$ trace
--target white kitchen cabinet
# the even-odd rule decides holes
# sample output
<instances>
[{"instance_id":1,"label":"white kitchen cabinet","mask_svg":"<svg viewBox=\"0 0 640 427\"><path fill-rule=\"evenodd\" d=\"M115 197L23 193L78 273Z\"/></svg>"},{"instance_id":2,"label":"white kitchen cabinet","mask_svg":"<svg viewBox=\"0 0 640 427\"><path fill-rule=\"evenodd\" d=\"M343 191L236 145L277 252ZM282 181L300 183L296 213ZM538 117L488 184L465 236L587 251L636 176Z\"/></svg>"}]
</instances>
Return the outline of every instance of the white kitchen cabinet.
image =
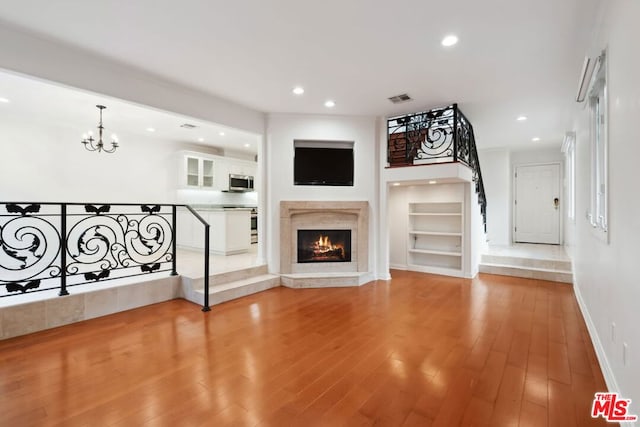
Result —
<instances>
[{"instance_id":1,"label":"white kitchen cabinet","mask_svg":"<svg viewBox=\"0 0 640 427\"><path fill-rule=\"evenodd\" d=\"M217 160L212 156L201 155L196 153L182 153L179 158L180 164L179 170L180 176L180 187L208 189L214 189L216 184L215 175Z\"/></svg>"},{"instance_id":2,"label":"white kitchen cabinet","mask_svg":"<svg viewBox=\"0 0 640 427\"><path fill-rule=\"evenodd\" d=\"M256 176L257 170L257 163L252 161L211 155L203 153L181 151L179 154L179 188L204 189L222 191L228 190L230 174Z\"/></svg>"},{"instance_id":3,"label":"white kitchen cabinet","mask_svg":"<svg viewBox=\"0 0 640 427\"><path fill-rule=\"evenodd\" d=\"M188 211L178 211L177 216L177 229L176 233L177 241L177 245L190 248L203 247L204 240L203 235L204 226ZM198 237L200 241L198 245Z\"/></svg>"},{"instance_id":4,"label":"white kitchen cabinet","mask_svg":"<svg viewBox=\"0 0 640 427\"><path fill-rule=\"evenodd\" d=\"M239 254L248 252L251 244L251 228L250 209L214 209L210 210L198 210L198 212L210 226L209 250L213 253L223 255ZM204 225L189 212L178 212L177 221L177 244L182 247L200 250L204 249Z\"/></svg>"},{"instance_id":5,"label":"white kitchen cabinet","mask_svg":"<svg viewBox=\"0 0 640 427\"><path fill-rule=\"evenodd\" d=\"M463 277L463 258L464 252L463 248L464 212L462 203L409 203L409 222L408 238L409 243L407 259L410 270Z\"/></svg>"},{"instance_id":6,"label":"white kitchen cabinet","mask_svg":"<svg viewBox=\"0 0 640 427\"><path fill-rule=\"evenodd\" d=\"M208 213L209 222L211 226L210 243L210 251L217 254L226 255L245 253L249 250L251 243L251 238L250 234L251 230L250 213L250 209L231 209L233 210L216 211L212 211Z\"/></svg>"},{"instance_id":7,"label":"white kitchen cabinet","mask_svg":"<svg viewBox=\"0 0 640 427\"><path fill-rule=\"evenodd\" d=\"M227 168L229 174L246 175L255 177L257 168L256 162L227 158L228 167Z\"/></svg>"},{"instance_id":8,"label":"white kitchen cabinet","mask_svg":"<svg viewBox=\"0 0 640 427\"><path fill-rule=\"evenodd\" d=\"M224 160L218 168L219 178L220 181L224 182L224 187L228 187L230 174L236 175L251 176L255 178L257 171L257 163L255 162L245 160L230 158L224 158ZM221 190L225 190L228 188L221 188Z\"/></svg>"}]
</instances>

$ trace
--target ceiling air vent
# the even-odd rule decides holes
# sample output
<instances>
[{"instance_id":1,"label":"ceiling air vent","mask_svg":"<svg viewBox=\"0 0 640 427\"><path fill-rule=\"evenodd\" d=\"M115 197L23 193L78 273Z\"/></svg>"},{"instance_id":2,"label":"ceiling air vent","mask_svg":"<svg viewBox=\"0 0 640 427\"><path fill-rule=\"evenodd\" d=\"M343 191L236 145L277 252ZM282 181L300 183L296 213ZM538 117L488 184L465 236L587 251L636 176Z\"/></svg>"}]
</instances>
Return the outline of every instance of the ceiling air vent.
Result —
<instances>
[{"instance_id":1,"label":"ceiling air vent","mask_svg":"<svg viewBox=\"0 0 640 427\"><path fill-rule=\"evenodd\" d=\"M398 95L388 98L392 103L396 104L409 101L413 99L408 95L407 93Z\"/></svg>"},{"instance_id":2,"label":"ceiling air vent","mask_svg":"<svg viewBox=\"0 0 640 427\"><path fill-rule=\"evenodd\" d=\"M182 128L189 129L193 129L197 127L197 126L192 124L186 123L183 124L179 126Z\"/></svg>"}]
</instances>

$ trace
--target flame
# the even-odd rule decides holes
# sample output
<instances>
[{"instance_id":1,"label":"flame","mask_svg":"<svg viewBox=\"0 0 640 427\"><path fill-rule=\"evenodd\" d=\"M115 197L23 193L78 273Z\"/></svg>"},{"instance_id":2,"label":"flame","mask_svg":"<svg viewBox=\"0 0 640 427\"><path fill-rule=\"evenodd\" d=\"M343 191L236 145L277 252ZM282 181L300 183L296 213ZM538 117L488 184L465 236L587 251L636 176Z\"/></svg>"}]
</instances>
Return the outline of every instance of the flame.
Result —
<instances>
[{"instance_id":1,"label":"flame","mask_svg":"<svg viewBox=\"0 0 640 427\"><path fill-rule=\"evenodd\" d=\"M314 244L314 252L323 253L339 249L343 249L343 245L334 245L331 241L328 236L320 235L318 239Z\"/></svg>"}]
</instances>

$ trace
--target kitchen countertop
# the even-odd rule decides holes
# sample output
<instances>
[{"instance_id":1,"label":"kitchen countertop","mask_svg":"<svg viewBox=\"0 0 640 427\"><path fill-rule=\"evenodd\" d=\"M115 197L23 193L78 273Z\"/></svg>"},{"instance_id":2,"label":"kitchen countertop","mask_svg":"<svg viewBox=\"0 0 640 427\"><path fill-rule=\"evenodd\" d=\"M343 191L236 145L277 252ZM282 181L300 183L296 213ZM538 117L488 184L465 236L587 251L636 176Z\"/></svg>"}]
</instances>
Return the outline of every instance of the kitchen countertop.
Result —
<instances>
[{"instance_id":1,"label":"kitchen countertop","mask_svg":"<svg viewBox=\"0 0 640 427\"><path fill-rule=\"evenodd\" d=\"M250 211L256 207L239 206L219 205L191 205L197 211L216 211L220 212L221 211Z\"/></svg>"}]
</instances>

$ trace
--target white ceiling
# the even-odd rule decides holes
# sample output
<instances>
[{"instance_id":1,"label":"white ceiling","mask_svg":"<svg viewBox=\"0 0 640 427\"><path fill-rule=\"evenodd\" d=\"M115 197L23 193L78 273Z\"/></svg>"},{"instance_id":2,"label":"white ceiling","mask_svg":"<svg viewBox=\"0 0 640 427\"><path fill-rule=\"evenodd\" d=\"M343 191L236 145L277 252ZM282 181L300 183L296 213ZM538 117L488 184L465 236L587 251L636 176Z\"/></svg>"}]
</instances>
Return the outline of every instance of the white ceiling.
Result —
<instances>
[{"instance_id":1,"label":"white ceiling","mask_svg":"<svg viewBox=\"0 0 640 427\"><path fill-rule=\"evenodd\" d=\"M78 144L83 134L92 131L96 136L99 117L99 111L95 105L103 105L107 107L103 112L103 122L105 129L105 142L113 133L118 136L121 146L125 147L128 139L142 136L159 140L211 146L241 154L246 153L252 155L257 153L258 136L253 134L194 119L105 96L66 87L10 73L0 72L0 97L8 99L10 103L0 103L0 121L7 123L11 121L26 122L48 126L71 128L78 133ZM197 128L189 129L180 127L186 123L193 124ZM150 133L149 128L155 129Z\"/></svg>"},{"instance_id":2,"label":"white ceiling","mask_svg":"<svg viewBox=\"0 0 640 427\"><path fill-rule=\"evenodd\" d=\"M392 115L457 103L473 123L479 148L506 146L518 148L529 147L533 136L541 137L540 144L560 142L570 123L568 118L584 53L585 35L593 19L598 0L393 0L329 0L310 2L295 0L183 0L179 2L151 0L92 2L81 0L52 1L32 0L3 0L0 4L0 20L60 42L73 45L150 72L164 78L266 112L321 113L367 115ZM456 33L461 41L453 48L443 48L439 41L448 33ZM386 98L406 92L415 100L394 106ZM298 98L290 90L300 84L307 92ZM336 107L328 111L322 104L328 98L336 100ZM521 113L530 118L525 122L514 121Z\"/></svg>"}]
</instances>

